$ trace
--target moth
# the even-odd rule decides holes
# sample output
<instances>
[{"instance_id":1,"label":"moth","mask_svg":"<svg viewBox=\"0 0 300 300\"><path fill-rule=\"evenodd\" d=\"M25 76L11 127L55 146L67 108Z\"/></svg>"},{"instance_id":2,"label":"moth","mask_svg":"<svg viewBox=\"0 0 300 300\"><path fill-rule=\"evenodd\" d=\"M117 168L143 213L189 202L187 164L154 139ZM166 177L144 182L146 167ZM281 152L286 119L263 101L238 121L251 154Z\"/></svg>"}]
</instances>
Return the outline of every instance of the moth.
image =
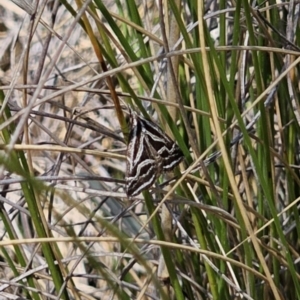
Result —
<instances>
[{"instance_id":1,"label":"moth","mask_svg":"<svg viewBox=\"0 0 300 300\"><path fill-rule=\"evenodd\" d=\"M184 156L180 148L168 135L164 133L160 127L150 120L140 116L133 112L130 115L130 127L129 140L127 148L127 159L126 182L126 193L129 198L137 195L144 190L151 187L159 176L164 172L170 171L181 162Z\"/></svg>"}]
</instances>

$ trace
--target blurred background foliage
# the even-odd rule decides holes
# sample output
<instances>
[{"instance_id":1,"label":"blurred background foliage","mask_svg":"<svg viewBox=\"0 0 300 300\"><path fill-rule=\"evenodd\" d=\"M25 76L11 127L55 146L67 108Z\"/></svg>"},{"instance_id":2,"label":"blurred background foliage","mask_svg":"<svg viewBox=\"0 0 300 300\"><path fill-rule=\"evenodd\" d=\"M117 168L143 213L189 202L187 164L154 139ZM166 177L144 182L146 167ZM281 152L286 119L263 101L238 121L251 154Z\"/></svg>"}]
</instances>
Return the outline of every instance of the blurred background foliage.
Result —
<instances>
[{"instance_id":1,"label":"blurred background foliage","mask_svg":"<svg viewBox=\"0 0 300 300\"><path fill-rule=\"evenodd\" d=\"M262 1L250 3L246 1L164 1L38 0L0 1L0 130L1 134L0 153L0 299L119 299L300 299L299 238L299 112L299 2ZM163 174L153 188L132 199L127 199L124 191L126 167L126 146L129 132L128 121L129 108L153 120L178 144L186 157L173 173Z\"/></svg>"}]
</instances>

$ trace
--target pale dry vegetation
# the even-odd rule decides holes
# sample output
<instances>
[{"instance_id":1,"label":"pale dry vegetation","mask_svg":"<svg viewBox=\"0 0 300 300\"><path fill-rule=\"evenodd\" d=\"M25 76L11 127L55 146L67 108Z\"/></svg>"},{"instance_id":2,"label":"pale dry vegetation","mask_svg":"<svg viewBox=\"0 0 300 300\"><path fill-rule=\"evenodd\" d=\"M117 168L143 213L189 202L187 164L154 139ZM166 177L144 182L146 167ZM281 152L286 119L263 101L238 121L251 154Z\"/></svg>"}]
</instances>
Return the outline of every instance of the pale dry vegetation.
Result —
<instances>
[{"instance_id":1,"label":"pale dry vegetation","mask_svg":"<svg viewBox=\"0 0 300 300\"><path fill-rule=\"evenodd\" d=\"M299 78L299 4L295 2L281 3L269 2L259 3L212 1L200 6L200 1L163 2L166 20L160 16L161 2L143 1L30 1L0 1L0 129L1 133L0 152L0 299L277 299L300 299L299 246ZM148 113L179 145L185 156L183 163L172 173L162 175L157 186L129 201L125 194L126 152L128 107L142 114ZM160 186L175 176L176 180ZM191 166L201 168L194 172Z\"/></svg>"}]
</instances>

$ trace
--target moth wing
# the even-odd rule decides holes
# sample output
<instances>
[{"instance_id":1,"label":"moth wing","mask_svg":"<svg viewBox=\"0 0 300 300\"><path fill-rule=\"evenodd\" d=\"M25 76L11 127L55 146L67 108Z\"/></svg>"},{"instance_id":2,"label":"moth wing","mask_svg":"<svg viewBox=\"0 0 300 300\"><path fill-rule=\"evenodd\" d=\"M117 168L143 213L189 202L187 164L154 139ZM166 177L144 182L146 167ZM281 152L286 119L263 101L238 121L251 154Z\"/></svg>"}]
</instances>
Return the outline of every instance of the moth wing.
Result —
<instances>
[{"instance_id":1,"label":"moth wing","mask_svg":"<svg viewBox=\"0 0 300 300\"><path fill-rule=\"evenodd\" d=\"M155 182L157 178L160 174L162 170L162 160L151 145L148 138L144 133L142 128L142 124L138 120L133 117L132 126L129 137L129 143L127 149L127 159L126 182L126 192L128 197L136 196L142 191L146 189L151 187Z\"/></svg>"},{"instance_id":2,"label":"moth wing","mask_svg":"<svg viewBox=\"0 0 300 300\"><path fill-rule=\"evenodd\" d=\"M181 162L184 156L182 151L176 143L166 134L161 130L161 128L151 121L146 119L142 118L142 125L143 123L142 129L147 136L148 140L151 145L162 159L163 161L163 171L170 171L177 165Z\"/></svg>"},{"instance_id":3,"label":"moth wing","mask_svg":"<svg viewBox=\"0 0 300 300\"><path fill-rule=\"evenodd\" d=\"M126 192L129 198L137 195L146 189L151 187L155 182L158 176L160 175L162 167L162 161L160 157L154 156L152 154L151 149L146 142L140 150L142 152L139 157L139 161L137 161L133 165L128 159L127 162L126 187Z\"/></svg>"}]
</instances>

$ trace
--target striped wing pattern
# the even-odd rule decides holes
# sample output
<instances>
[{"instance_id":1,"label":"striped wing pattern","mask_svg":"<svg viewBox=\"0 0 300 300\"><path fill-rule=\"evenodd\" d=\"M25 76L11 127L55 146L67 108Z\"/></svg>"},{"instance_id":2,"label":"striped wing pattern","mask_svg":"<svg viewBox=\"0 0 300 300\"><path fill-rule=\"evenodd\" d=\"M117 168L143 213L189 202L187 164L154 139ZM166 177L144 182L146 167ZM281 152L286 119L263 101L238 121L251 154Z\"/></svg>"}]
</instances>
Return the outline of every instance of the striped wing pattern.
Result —
<instances>
[{"instance_id":1,"label":"striped wing pattern","mask_svg":"<svg viewBox=\"0 0 300 300\"><path fill-rule=\"evenodd\" d=\"M126 191L129 198L137 195L144 190L151 187L163 171L171 171L183 158L183 154L181 150L175 142L161 130L161 128L151 121L140 116L135 113L131 113L130 120L130 128L129 141L127 149L127 160L126 183Z\"/></svg>"}]
</instances>

